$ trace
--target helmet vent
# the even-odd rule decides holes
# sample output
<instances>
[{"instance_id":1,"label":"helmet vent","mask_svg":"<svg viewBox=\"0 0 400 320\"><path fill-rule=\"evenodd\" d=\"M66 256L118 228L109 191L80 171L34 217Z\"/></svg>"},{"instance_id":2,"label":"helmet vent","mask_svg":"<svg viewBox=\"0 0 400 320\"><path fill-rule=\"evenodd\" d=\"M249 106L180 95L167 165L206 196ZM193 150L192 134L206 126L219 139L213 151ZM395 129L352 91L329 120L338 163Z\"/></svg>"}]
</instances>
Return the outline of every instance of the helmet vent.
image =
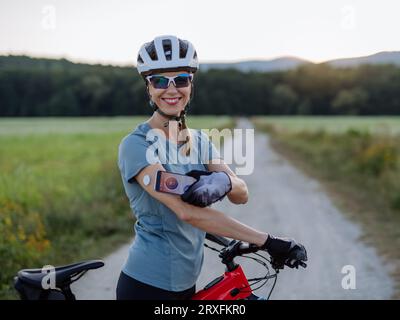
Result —
<instances>
[{"instance_id":1,"label":"helmet vent","mask_svg":"<svg viewBox=\"0 0 400 320\"><path fill-rule=\"evenodd\" d=\"M162 43L166 60L169 61L172 59L172 49L171 40L167 39L165 40L163 40Z\"/></svg>"},{"instance_id":2,"label":"helmet vent","mask_svg":"<svg viewBox=\"0 0 400 320\"><path fill-rule=\"evenodd\" d=\"M146 50L152 60L154 61L158 60L158 58L154 43L154 41L152 41L146 46Z\"/></svg>"},{"instance_id":3,"label":"helmet vent","mask_svg":"<svg viewBox=\"0 0 400 320\"><path fill-rule=\"evenodd\" d=\"M188 46L187 42L184 41L179 39L179 46L180 48L179 53L179 57L181 58L185 58L187 53L188 47Z\"/></svg>"},{"instance_id":4,"label":"helmet vent","mask_svg":"<svg viewBox=\"0 0 400 320\"><path fill-rule=\"evenodd\" d=\"M137 62L140 63L144 63L144 62L141 56L139 55L138 54Z\"/></svg>"}]
</instances>

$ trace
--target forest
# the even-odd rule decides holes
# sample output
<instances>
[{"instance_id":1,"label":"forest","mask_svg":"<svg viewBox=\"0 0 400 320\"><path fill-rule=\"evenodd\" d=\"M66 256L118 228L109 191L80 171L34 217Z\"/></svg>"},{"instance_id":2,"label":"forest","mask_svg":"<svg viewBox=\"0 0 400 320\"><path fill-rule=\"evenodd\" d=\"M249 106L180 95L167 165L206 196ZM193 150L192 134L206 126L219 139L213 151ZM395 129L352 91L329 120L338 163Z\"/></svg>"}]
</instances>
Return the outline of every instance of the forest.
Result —
<instances>
[{"instance_id":1,"label":"forest","mask_svg":"<svg viewBox=\"0 0 400 320\"><path fill-rule=\"evenodd\" d=\"M201 71L201 66L194 79L194 97L189 110L190 114L207 115L395 115L400 113L400 68L393 65L363 65L351 68L337 68L324 64L307 64L291 70L275 72L244 72L233 69ZM143 79L138 74L134 66L128 67L83 64L71 62L65 59L41 59L24 56L0 56L0 117L83 116L147 115L151 113Z\"/></svg>"}]
</instances>

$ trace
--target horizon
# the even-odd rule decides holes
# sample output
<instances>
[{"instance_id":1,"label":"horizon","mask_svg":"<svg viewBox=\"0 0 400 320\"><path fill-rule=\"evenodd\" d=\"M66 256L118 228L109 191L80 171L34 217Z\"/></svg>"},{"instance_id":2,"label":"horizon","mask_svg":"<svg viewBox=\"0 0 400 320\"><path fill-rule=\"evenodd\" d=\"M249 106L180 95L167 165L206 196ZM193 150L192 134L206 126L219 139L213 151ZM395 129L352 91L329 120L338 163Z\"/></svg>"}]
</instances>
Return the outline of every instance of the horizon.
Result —
<instances>
[{"instance_id":1,"label":"horizon","mask_svg":"<svg viewBox=\"0 0 400 320\"><path fill-rule=\"evenodd\" d=\"M305 58L292 55L287 55L270 58L258 58L250 59L252 58L236 60L212 61L199 61L200 64L232 64L244 62L255 62L253 61L262 62L271 61L284 58L290 58L302 60L315 64L322 64L330 61L344 59L360 58L374 55L382 53L400 53L400 50L393 50L389 51L382 51L376 52L362 56L340 57L318 62L306 59ZM129 64L108 63L91 61L86 61L71 59L69 57L59 56L37 56L25 53L13 53L9 54L0 52L0 56L6 57L11 56L17 57L18 56L22 56L34 59L66 60L73 63L77 64L100 65L104 66L125 67L136 67L135 63Z\"/></svg>"}]
</instances>

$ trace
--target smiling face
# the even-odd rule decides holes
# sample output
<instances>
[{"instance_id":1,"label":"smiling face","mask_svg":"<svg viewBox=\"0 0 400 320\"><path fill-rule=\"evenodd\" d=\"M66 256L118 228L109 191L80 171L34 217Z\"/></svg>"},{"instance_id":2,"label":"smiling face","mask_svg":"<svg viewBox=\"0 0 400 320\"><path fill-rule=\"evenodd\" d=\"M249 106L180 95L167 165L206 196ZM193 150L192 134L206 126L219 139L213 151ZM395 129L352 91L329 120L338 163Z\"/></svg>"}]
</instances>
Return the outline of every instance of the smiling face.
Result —
<instances>
[{"instance_id":1,"label":"smiling face","mask_svg":"<svg viewBox=\"0 0 400 320\"><path fill-rule=\"evenodd\" d=\"M165 113L169 115L179 115L189 101L190 97L191 89L190 83L187 87L180 88L176 88L172 82L167 89L158 89L154 88L152 84L148 84L149 93L153 102ZM188 75L188 72L184 71L178 71L174 72L157 73L157 75L170 76L168 77L176 76L183 73Z\"/></svg>"}]
</instances>

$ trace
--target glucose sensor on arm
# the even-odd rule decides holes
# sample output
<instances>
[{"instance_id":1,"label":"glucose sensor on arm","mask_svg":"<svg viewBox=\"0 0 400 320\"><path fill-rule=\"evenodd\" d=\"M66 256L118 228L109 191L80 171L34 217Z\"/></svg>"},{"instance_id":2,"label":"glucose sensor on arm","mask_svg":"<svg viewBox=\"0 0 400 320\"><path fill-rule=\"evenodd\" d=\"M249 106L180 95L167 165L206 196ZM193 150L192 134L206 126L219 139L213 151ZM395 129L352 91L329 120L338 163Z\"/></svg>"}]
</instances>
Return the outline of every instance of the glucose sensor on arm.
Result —
<instances>
[{"instance_id":1,"label":"glucose sensor on arm","mask_svg":"<svg viewBox=\"0 0 400 320\"><path fill-rule=\"evenodd\" d=\"M149 185L151 180L149 175L145 175L143 178L143 183L146 187L147 186Z\"/></svg>"}]
</instances>

